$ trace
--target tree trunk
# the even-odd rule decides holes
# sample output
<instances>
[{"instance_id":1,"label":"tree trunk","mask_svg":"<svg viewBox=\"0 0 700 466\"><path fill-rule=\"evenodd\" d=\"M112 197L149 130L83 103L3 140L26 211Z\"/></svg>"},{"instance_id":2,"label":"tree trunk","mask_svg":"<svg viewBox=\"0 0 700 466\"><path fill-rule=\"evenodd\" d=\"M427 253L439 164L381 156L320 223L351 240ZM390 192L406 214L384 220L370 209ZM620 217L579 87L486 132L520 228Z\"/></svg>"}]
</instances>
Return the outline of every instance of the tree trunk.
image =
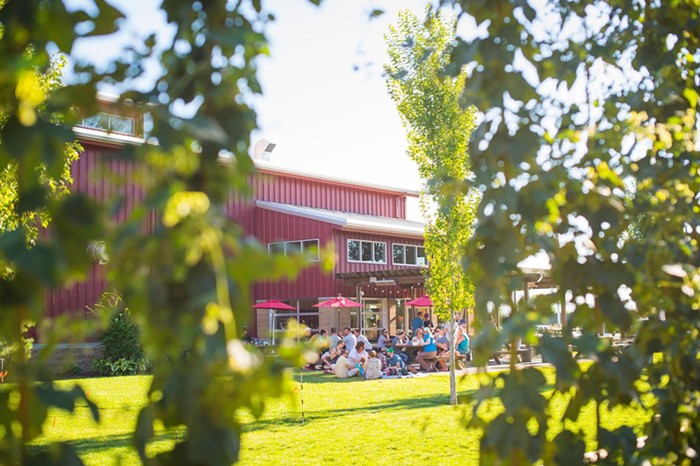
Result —
<instances>
[{"instance_id":1,"label":"tree trunk","mask_svg":"<svg viewBox=\"0 0 700 466\"><path fill-rule=\"evenodd\" d=\"M455 315L454 310L452 310L449 325L449 339L450 341L449 346L450 358L449 362L450 380L450 405L454 406L457 405L456 380L456 371L455 350L456 334Z\"/></svg>"}]
</instances>

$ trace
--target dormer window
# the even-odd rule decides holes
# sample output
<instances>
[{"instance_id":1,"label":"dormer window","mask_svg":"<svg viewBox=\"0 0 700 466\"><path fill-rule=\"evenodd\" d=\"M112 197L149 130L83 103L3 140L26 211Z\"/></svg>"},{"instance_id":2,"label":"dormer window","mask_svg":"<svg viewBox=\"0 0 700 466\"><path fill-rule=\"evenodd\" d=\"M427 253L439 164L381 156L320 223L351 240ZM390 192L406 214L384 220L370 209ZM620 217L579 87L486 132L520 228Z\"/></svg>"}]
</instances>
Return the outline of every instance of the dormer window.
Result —
<instances>
[{"instance_id":1,"label":"dormer window","mask_svg":"<svg viewBox=\"0 0 700 466\"><path fill-rule=\"evenodd\" d=\"M135 122L134 118L127 117L108 113L99 113L99 114L82 119L81 126L104 130L110 132L132 135L135 135Z\"/></svg>"}]
</instances>

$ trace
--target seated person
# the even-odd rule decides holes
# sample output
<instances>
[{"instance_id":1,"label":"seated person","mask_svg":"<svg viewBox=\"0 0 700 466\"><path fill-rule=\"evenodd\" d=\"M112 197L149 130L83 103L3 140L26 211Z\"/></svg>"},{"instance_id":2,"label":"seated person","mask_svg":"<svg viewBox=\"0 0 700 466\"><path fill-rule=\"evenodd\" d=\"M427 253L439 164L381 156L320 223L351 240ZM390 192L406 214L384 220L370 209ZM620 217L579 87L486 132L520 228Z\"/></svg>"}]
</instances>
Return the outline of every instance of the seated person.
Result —
<instances>
[{"instance_id":1,"label":"seated person","mask_svg":"<svg viewBox=\"0 0 700 466\"><path fill-rule=\"evenodd\" d=\"M358 328L355 328L353 331L354 336L356 337L356 341L359 342L363 342L365 346L366 349L371 349L372 345L366 337L362 334Z\"/></svg>"},{"instance_id":2,"label":"seated person","mask_svg":"<svg viewBox=\"0 0 700 466\"><path fill-rule=\"evenodd\" d=\"M429 372L434 370L434 366L428 359L437 356L437 347L429 328L425 328L422 332L416 332L419 334L423 333L423 351L416 356L416 362L418 362L422 370Z\"/></svg>"},{"instance_id":3,"label":"seated person","mask_svg":"<svg viewBox=\"0 0 700 466\"><path fill-rule=\"evenodd\" d=\"M348 358L351 363L361 366L366 362L368 358L368 354L365 350L365 343L359 341L354 348L350 352Z\"/></svg>"},{"instance_id":4,"label":"seated person","mask_svg":"<svg viewBox=\"0 0 700 466\"><path fill-rule=\"evenodd\" d=\"M405 374L406 372L405 363L401 357L397 353L396 355L392 348L388 348L386 356L386 367L383 372L387 375L392 375Z\"/></svg>"},{"instance_id":5,"label":"seated person","mask_svg":"<svg viewBox=\"0 0 700 466\"><path fill-rule=\"evenodd\" d=\"M378 338L377 347L379 351L386 348L390 347L392 342L390 337L389 334L388 329L383 329L380 333L379 337Z\"/></svg>"},{"instance_id":6,"label":"seated person","mask_svg":"<svg viewBox=\"0 0 700 466\"><path fill-rule=\"evenodd\" d=\"M469 338L465 326L459 325L457 330L456 345L456 351L460 354L467 356L467 361L471 361L471 357L469 345Z\"/></svg>"},{"instance_id":7,"label":"seated person","mask_svg":"<svg viewBox=\"0 0 700 466\"><path fill-rule=\"evenodd\" d=\"M364 371L364 375L366 380L372 380L377 379L382 377L383 373L382 374L381 362L377 356L376 350L371 350L369 353L369 359L365 363L363 367Z\"/></svg>"},{"instance_id":8,"label":"seated person","mask_svg":"<svg viewBox=\"0 0 700 466\"><path fill-rule=\"evenodd\" d=\"M387 363L386 348L379 351L377 351L377 356L381 363L381 367L383 371L387 366Z\"/></svg>"},{"instance_id":9,"label":"seated person","mask_svg":"<svg viewBox=\"0 0 700 466\"><path fill-rule=\"evenodd\" d=\"M354 364L348 359L348 351L344 349L333 368L335 375L339 378L349 378L354 376L359 373L359 368L356 368Z\"/></svg>"},{"instance_id":10,"label":"seated person","mask_svg":"<svg viewBox=\"0 0 700 466\"><path fill-rule=\"evenodd\" d=\"M422 329L417 329L413 337L410 342L411 347L412 346L423 346L424 338L423 340L424 330Z\"/></svg>"},{"instance_id":11,"label":"seated person","mask_svg":"<svg viewBox=\"0 0 700 466\"><path fill-rule=\"evenodd\" d=\"M325 370L331 370L333 365L342 354L345 349L345 342L342 340L340 340L335 347L323 353L321 357L321 361Z\"/></svg>"},{"instance_id":12,"label":"seated person","mask_svg":"<svg viewBox=\"0 0 700 466\"><path fill-rule=\"evenodd\" d=\"M449 356L449 347L450 347L447 329L443 327L438 327L435 333L435 337L438 356ZM434 364L438 370L444 371L448 370L449 362L444 360L439 360Z\"/></svg>"},{"instance_id":13,"label":"seated person","mask_svg":"<svg viewBox=\"0 0 700 466\"><path fill-rule=\"evenodd\" d=\"M447 336L447 329L443 327L439 327L435 333L436 345L438 349L438 355L445 353L449 350L449 339Z\"/></svg>"},{"instance_id":14,"label":"seated person","mask_svg":"<svg viewBox=\"0 0 700 466\"><path fill-rule=\"evenodd\" d=\"M404 364L406 364L408 360L408 356L403 350L396 347L396 345L406 345L409 341L403 330L397 330L397 335L392 339L391 346L395 354L403 360Z\"/></svg>"}]
</instances>

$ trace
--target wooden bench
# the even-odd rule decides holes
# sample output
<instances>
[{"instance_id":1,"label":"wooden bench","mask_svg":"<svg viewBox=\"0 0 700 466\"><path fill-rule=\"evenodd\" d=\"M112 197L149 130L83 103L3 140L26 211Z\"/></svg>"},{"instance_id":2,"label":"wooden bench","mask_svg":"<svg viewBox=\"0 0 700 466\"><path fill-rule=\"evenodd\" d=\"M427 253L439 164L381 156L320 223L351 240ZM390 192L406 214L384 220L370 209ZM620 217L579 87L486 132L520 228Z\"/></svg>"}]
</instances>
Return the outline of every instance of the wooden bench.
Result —
<instances>
[{"instance_id":1,"label":"wooden bench","mask_svg":"<svg viewBox=\"0 0 700 466\"><path fill-rule=\"evenodd\" d=\"M534 355L534 351L532 347L527 347L525 348L520 348L515 351L518 357L518 362L531 362ZM511 350L506 348L501 349L501 350L494 353L499 359L504 356L511 356Z\"/></svg>"},{"instance_id":2,"label":"wooden bench","mask_svg":"<svg viewBox=\"0 0 700 466\"><path fill-rule=\"evenodd\" d=\"M449 351L440 355L431 357L426 357L424 360L431 363L435 365L439 362L449 363L450 358ZM465 368L467 363L470 362L470 355L455 353L455 361L459 369Z\"/></svg>"}]
</instances>

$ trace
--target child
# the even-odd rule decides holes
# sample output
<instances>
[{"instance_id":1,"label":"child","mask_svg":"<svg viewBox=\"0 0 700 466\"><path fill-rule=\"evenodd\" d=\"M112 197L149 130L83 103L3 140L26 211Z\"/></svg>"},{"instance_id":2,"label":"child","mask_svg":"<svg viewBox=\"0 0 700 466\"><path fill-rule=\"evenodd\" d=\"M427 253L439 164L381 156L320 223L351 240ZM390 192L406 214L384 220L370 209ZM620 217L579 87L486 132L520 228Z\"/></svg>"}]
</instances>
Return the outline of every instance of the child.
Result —
<instances>
[{"instance_id":1,"label":"child","mask_svg":"<svg viewBox=\"0 0 700 466\"><path fill-rule=\"evenodd\" d=\"M377 354L375 350L371 350L369 354L369 359L365 362L364 367L364 374L366 380L370 380L377 379L382 377L381 361L377 358Z\"/></svg>"}]
</instances>

